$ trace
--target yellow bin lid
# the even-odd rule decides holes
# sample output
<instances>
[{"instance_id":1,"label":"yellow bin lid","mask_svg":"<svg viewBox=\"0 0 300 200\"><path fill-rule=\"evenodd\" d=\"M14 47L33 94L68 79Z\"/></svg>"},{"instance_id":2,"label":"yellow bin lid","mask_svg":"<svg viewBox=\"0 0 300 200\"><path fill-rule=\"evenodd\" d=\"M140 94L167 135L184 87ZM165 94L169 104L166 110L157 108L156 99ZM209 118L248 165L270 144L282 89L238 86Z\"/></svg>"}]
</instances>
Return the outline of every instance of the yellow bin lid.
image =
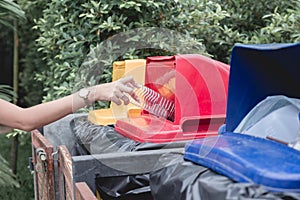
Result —
<instances>
[{"instance_id":1,"label":"yellow bin lid","mask_svg":"<svg viewBox=\"0 0 300 200\"><path fill-rule=\"evenodd\" d=\"M102 109L94 110L89 112L88 119L91 123L99 125L111 125L116 123L116 120L121 119L127 118L129 116L139 116L142 110L138 107L132 104L125 105L121 104L119 106L112 102L111 101L110 108L106 109ZM112 82L124 77L132 76L135 80L137 82L144 85L145 79L145 75L146 59L132 59L134 60L116 61L113 63Z\"/></svg>"}]
</instances>

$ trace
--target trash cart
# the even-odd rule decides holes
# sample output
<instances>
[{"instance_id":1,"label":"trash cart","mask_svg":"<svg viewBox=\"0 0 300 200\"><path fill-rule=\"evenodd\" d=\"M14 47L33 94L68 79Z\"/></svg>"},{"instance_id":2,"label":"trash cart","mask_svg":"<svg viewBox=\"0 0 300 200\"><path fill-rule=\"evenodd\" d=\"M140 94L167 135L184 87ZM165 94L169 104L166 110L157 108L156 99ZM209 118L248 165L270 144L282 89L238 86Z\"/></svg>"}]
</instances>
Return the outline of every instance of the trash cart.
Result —
<instances>
[{"instance_id":1,"label":"trash cart","mask_svg":"<svg viewBox=\"0 0 300 200\"><path fill-rule=\"evenodd\" d=\"M157 87L159 82L151 86L151 78L154 74L155 79L159 79L159 70L153 69L148 75L146 70L148 87L166 95L169 87L175 88L175 95L171 95L175 103L176 108L174 118L167 119L159 118L143 111L140 115L133 119L137 124L124 119L118 120L116 126L102 126L89 122L87 114L73 114L44 127L43 133L36 131L32 132L34 166L42 166L41 170L35 170L35 185L36 197L41 199L46 197L52 199L76 199L76 188L85 183L91 193L102 198L112 198L123 199L142 198L138 195L144 195L143 199L152 198L149 183L149 176L150 172L157 170L169 162L173 158L168 156L158 165L161 157L169 153L182 154L186 143L195 138L216 135L219 127L225 120L229 66L209 58L199 55L176 56L155 58L155 65L161 60L173 63L171 71L176 73L170 76L164 87ZM159 125L162 131L153 132L152 125ZM135 127L140 132L146 130L144 136L135 134ZM112 190L122 182L122 190ZM47 159L43 161L37 156L45 154ZM113 148L105 148L105 144L112 144ZM146 137L149 132L152 137ZM140 124L143 120L147 124ZM130 180L129 184L123 180ZM171 69L167 68L164 74ZM194 75L198 78L191 79ZM188 96L184 91L188 91ZM191 108L196 105L196 109Z\"/></svg>"}]
</instances>

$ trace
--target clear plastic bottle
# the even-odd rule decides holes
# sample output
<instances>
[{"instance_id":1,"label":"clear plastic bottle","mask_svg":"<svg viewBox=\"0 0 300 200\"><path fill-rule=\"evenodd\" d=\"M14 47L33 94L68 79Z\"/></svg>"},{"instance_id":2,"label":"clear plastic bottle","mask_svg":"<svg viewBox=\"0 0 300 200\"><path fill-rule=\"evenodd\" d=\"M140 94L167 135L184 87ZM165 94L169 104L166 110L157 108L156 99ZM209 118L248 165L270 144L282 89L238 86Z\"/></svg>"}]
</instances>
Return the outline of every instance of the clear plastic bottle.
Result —
<instances>
[{"instance_id":1,"label":"clear plastic bottle","mask_svg":"<svg viewBox=\"0 0 300 200\"><path fill-rule=\"evenodd\" d=\"M130 101L132 104L137 106L143 109L153 115L166 118L166 119L171 118L173 118L175 108L174 103L175 102L171 101L164 97L159 93L145 86L141 85L134 91L134 92L138 100L138 101L129 96Z\"/></svg>"}]
</instances>

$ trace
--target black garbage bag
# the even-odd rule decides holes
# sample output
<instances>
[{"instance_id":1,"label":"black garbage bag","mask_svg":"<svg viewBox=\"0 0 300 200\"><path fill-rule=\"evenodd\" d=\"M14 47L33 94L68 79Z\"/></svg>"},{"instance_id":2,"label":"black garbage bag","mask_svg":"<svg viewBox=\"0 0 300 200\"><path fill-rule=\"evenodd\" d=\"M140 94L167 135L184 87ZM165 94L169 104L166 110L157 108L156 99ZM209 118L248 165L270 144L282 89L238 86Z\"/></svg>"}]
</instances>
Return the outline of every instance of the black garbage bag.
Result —
<instances>
[{"instance_id":1,"label":"black garbage bag","mask_svg":"<svg viewBox=\"0 0 300 200\"><path fill-rule=\"evenodd\" d=\"M82 121L79 125L75 127L75 135L79 144L80 144L86 148L90 154L108 153L113 152L120 152L133 151L138 143L132 140L130 140L115 132L113 127L109 126L100 126L92 124L86 121Z\"/></svg>"},{"instance_id":2,"label":"black garbage bag","mask_svg":"<svg viewBox=\"0 0 300 200\"><path fill-rule=\"evenodd\" d=\"M170 164L150 173L150 186L152 195L155 200L166 200L170 199L175 200L248 200L253 199L260 200L264 199L275 200L279 199L290 200L300 199L300 194L292 193L273 193L266 190L261 186L249 183L237 183L222 175L218 174L207 168L184 160L182 156L178 154Z\"/></svg>"},{"instance_id":3,"label":"black garbage bag","mask_svg":"<svg viewBox=\"0 0 300 200\"><path fill-rule=\"evenodd\" d=\"M115 152L121 152L140 151L171 148L183 148L188 141L182 141L166 143L152 143L146 142L142 143L131 139L124 136L115 131L113 126L102 126L93 124L89 122L86 116L85 116L74 119L71 123L71 126L76 139L77 139L77 143L81 145L83 149L85 149L86 153L91 154L97 154Z\"/></svg>"},{"instance_id":4,"label":"black garbage bag","mask_svg":"<svg viewBox=\"0 0 300 200\"><path fill-rule=\"evenodd\" d=\"M132 174L123 176L123 175L107 177L104 177L100 174L96 176L96 188L100 195L103 200L117 200L115 199L122 200L152 200L153 198L150 190L149 177L149 173L145 173L143 174ZM169 153L162 154L158 161L153 168L152 172L153 171L157 170L173 162L177 158L177 154L182 155L182 153L177 153L173 152Z\"/></svg>"},{"instance_id":5,"label":"black garbage bag","mask_svg":"<svg viewBox=\"0 0 300 200\"><path fill-rule=\"evenodd\" d=\"M141 174L139 175L124 176L112 177L105 177L97 176L96 179L96 188L100 195L103 200L117 200L115 199L122 200L153 200L152 196L150 192L149 179L149 174Z\"/></svg>"}]
</instances>

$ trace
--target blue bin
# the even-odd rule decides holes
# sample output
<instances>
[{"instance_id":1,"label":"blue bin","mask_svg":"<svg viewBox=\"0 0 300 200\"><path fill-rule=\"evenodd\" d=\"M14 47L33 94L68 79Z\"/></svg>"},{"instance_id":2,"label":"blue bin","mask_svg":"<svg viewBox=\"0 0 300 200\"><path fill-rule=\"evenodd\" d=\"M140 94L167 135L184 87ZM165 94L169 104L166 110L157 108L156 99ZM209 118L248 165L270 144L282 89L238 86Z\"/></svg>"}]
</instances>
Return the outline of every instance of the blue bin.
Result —
<instances>
[{"instance_id":1,"label":"blue bin","mask_svg":"<svg viewBox=\"0 0 300 200\"><path fill-rule=\"evenodd\" d=\"M295 98L300 98L300 43L289 44L245 45L239 44L235 45L232 52L228 94L226 125L219 129L220 134L219 136L196 140L187 144L185 150L184 158L209 168L238 182L249 182L262 185L268 189L273 191L296 192L300 192L300 152L286 146L286 145L265 139L233 132L238 125L251 109L268 96L279 95L283 95Z\"/></svg>"},{"instance_id":2,"label":"blue bin","mask_svg":"<svg viewBox=\"0 0 300 200\"><path fill-rule=\"evenodd\" d=\"M231 57L231 66L229 80L226 125L226 131L232 132L253 107L268 96L277 95L284 95L290 97L300 98L300 43L290 44L248 45L243 45L239 44L234 46Z\"/></svg>"}]
</instances>

